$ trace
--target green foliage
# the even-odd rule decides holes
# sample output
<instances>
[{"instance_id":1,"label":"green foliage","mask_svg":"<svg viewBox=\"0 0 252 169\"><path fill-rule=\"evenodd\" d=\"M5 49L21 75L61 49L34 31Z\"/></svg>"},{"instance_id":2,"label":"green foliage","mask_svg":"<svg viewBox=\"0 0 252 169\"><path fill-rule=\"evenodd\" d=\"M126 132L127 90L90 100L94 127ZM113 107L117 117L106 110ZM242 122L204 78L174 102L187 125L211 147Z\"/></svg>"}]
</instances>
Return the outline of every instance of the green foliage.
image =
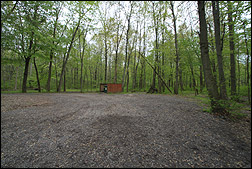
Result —
<instances>
[{"instance_id":1,"label":"green foliage","mask_svg":"<svg viewBox=\"0 0 252 169\"><path fill-rule=\"evenodd\" d=\"M115 50L117 39L117 27L119 23L119 34L122 34L122 39L119 46L117 69L117 83L122 82L126 42L126 36L127 22L125 14L129 14L128 8L129 2L72 1L74 2L54 1L17 1L17 7L12 11L15 1L1 1L1 76L2 74L1 87L2 91L6 89L13 90L16 83L17 89L21 89L24 67L24 59L32 52L32 63L35 56L38 69L41 85L44 89L47 82L50 57L51 51L53 52L51 82L51 89L55 91L60 77L64 56L68 49L76 24L80 19L80 26L74 42L66 68L66 85L67 89L79 90L80 84L80 49L83 49L84 35L86 28L88 32L85 43L83 74L84 91L93 91L98 90L97 86L104 81L105 57L105 32L108 51L108 70L107 70L109 81L113 82L115 71ZM159 60L156 65L160 67L165 81L173 91L176 70L175 59L174 31L172 27L172 16L170 8L170 2L154 2L154 12L153 14L152 2L145 1L132 3L134 11L130 22L131 26L129 34L129 41L128 50L132 50L129 66L129 91L139 91L144 92L148 90L152 82L153 70L141 57L138 66L136 81L136 86L132 90L132 83L134 75L134 52L133 39L136 38L137 58L139 57L138 50L140 46L141 53L145 53L146 58L153 66L155 63L155 53L159 52ZM196 88L200 88L200 69L201 64L199 38L197 33L198 29L192 25L198 21L188 16L184 18L178 14L183 12L183 4L174 11L178 11L177 20L182 22L177 22L178 46L180 60L178 69L182 70L182 79L185 91L178 91L183 96L188 96L201 101L205 104L210 105L205 86L203 92L196 96L192 86L192 78L191 67L193 68L196 84ZM251 52L251 19L243 16L251 14L251 3L246 1L240 2L231 2L237 8L233 8L235 18L235 52L237 59L239 54L239 61L236 66L240 68L238 95L229 99L233 101L241 101L244 97L248 95L248 88L246 82L246 67L247 49L245 43L245 34L247 38L249 55ZM230 78L230 57L227 20L227 2L220 2L221 32L225 23L225 33L223 41L223 57L224 71L227 85L228 95L230 91L228 82ZM213 31L213 22L211 10L211 2L207 2L207 20ZM32 65L29 69L28 75L32 70L32 75L28 77L28 81L33 79L32 86L37 86L34 66ZM158 26L158 49L156 49L155 36L155 27ZM217 66L216 52L210 50L210 58L215 60ZM33 31L33 46L31 51L29 51L29 46ZM140 89L139 85L141 74L145 85ZM103 4L108 7L106 17L103 8ZM208 39L215 41L213 34ZM55 24L56 26L55 38L53 37ZM158 25L154 25L154 19L158 21ZM162 65L162 59L164 56L164 65ZM164 94L169 94L166 88ZM56 23L57 12L59 17ZM218 82L218 69L216 74ZM156 84L158 84L158 79L156 76ZM249 67L251 67L251 61L249 61ZM19 66L18 72L15 68ZM224 103L219 104L225 107ZM138 30L136 26L138 21ZM204 72L203 77L204 82Z\"/></svg>"}]
</instances>

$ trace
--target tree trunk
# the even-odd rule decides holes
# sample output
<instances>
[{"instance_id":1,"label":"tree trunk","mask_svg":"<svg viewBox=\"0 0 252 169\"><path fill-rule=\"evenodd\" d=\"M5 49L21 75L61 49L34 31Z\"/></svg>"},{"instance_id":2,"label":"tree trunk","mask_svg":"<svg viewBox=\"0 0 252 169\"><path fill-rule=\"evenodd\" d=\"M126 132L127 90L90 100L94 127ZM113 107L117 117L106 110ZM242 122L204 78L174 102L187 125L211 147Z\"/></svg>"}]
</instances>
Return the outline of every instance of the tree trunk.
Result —
<instances>
[{"instance_id":1,"label":"tree trunk","mask_svg":"<svg viewBox=\"0 0 252 169\"><path fill-rule=\"evenodd\" d=\"M66 68L64 71L64 92L66 92Z\"/></svg>"},{"instance_id":2,"label":"tree trunk","mask_svg":"<svg viewBox=\"0 0 252 169\"><path fill-rule=\"evenodd\" d=\"M247 39L246 34L246 30L245 32L246 26L244 22L244 33L245 37L246 51L247 56L246 63L247 76L247 80L246 83L248 87L248 101L250 105L251 103L250 88L250 84L249 83L250 79L249 72L249 53Z\"/></svg>"},{"instance_id":3,"label":"tree trunk","mask_svg":"<svg viewBox=\"0 0 252 169\"><path fill-rule=\"evenodd\" d=\"M80 50L81 64L81 74L80 77L81 75L80 80L80 92L83 92L83 67L84 63L83 65L84 56L85 48L86 36L88 31L87 29L83 38L83 46L82 44L83 48L83 49L82 53Z\"/></svg>"},{"instance_id":4,"label":"tree trunk","mask_svg":"<svg viewBox=\"0 0 252 169\"><path fill-rule=\"evenodd\" d=\"M230 67L231 67L230 71L230 75L231 79L230 78L231 86L231 95L236 95L236 78L235 67L235 63L234 46L234 25L232 17L232 5L230 1L228 1L228 19L229 25L228 23L229 29L229 40L230 56Z\"/></svg>"},{"instance_id":5,"label":"tree trunk","mask_svg":"<svg viewBox=\"0 0 252 169\"><path fill-rule=\"evenodd\" d=\"M32 62L30 62L30 66L29 77L33 76L32 75Z\"/></svg>"},{"instance_id":6,"label":"tree trunk","mask_svg":"<svg viewBox=\"0 0 252 169\"><path fill-rule=\"evenodd\" d=\"M238 75L238 96L240 94L240 90L241 78L241 74L240 71L241 73L240 68L240 60L239 62L240 59L239 54L240 56L239 47L240 49L239 43L238 41L238 50L237 57L237 61Z\"/></svg>"},{"instance_id":7,"label":"tree trunk","mask_svg":"<svg viewBox=\"0 0 252 169\"><path fill-rule=\"evenodd\" d=\"M127 92L128 92L129 78L129 69L130 59L133 49L133 48L135 45L135 41L136 37L134 37L133 42L133 44L130 50L130 52L128 56L127 70L126 72L127 72L126 76L127 80Z\"/></svg>"},{"instance_id":8,"label":"tree trunk","mask_svg":"<svg viewBox=\"0 0 252 169\"><path fill-rule=\"evenodd\" d=\"M14 90L16 91L17 90L17 86L18 74L19 66L17 66L16 69L16 74L15 81L15 85Z\"/></svg>"},{"instance_id":9,"label":"tree trunk","mask_svg":"<svg viewBox=\"0 0 252 169\"><path fill-rule=\"evenodd\" d=\"M220 26L219 9L219 1L212 1L213 14L214 18L215 36L215 40L217 56L218 66L219 78L220 94L220 98L224 100L226 100L228 99L227 95L226 86L225 77L223 67L223 63L221 47L220 30Z\"/></svg>"},{"instance_id":10,"label":"tree trunk","mask_svg":"<svg viewBox=\"0 0 252 169\"><path fill-rule=\"evenodd\" d=\"M116 49L115 53L116 51L115 60L115 66L114 79L114 83L117 83L117 69L118 55L119 41L118 37L119 35L118 36L119 32L119 25L118 23L117 32L117 38Z\"/></svg>"},{"instance_id":11,"label":"tree trunk","mask_svg":"<svg viewBox=\"0 0 252 169\"><path fill-rule=\"evenodd\" d=\"M109 83L111 83L112 79L112 73L111 71L112 67L111 69L112 59L112 48L110 44L110 51L109 64Z\"/></svg>"},{"instance_id":12,"label":"tree trunk","mask_svg":"<svg viewBox=\"0 0 252 169\"><path fill-rule=\"evenodd\" d=\"M162 50L163 48L162 53L162 70L161 68L162 74L162 78L164 79L165 78L164 73L164 62L165 58L164 49L164 40L165 40L164 36L165 32L164 33L165 29L161 29L163 30L162 33ZM165 87L163 83L162 86L162 92L165 92ZM163 20L163 24L165 24L165 21L166 15L164 15Z\"/></svg>"},{"instance_id":13,"label":"tree trunk","mask_svg":"<svg viewBox=\"0 0 252 169\"><path fill-rule=\"evenodd\" d=\"M57 89L57 92L60 92L61 91L61 87L63 78L63 76L67 62L69 57L72 46L74 39L79 27L80 21L79 19L79 21L76 28L74 33L73 34L71 42L68 50L67 55L65 60L63 60L63 64L60 77L59 85Z\"/></svg>"},{"instance_id":14,"label":"tree trunk","mask_svg":"<svg viewBox=\"0 0 252 169\"><path fill-rule=\"evenodd\" d=\"M144 79L145 73L145 61L144 59L140 59L141 65L140 78L139 83L139 87L141 90L144 86L144 81L145 77ZM146 47L145 44L146 46L145 41L146 43L145 38L145 14L144 17L144 28L143 41L144 45L143 43L143 55L145 58L145 51Z\"/></svg>"},{"instance_id":15,"label":"tree trunk","mask_svg":"<svg viewBox=\"0 0 252 169\"><path fill-rule=\"evenodd\" d=\"M47 91L50 92L50 88L51 78L51 74L52 64L52 60L53 56L52 49L50 55L49 69L48 74L47 87Z\"/></svg>"},{"instance_id":16,"label":"tree trunk","mask_svg":"<svg viewBox=\"0 0 252 169\"><path fill-rule=\"evenodd\" d=\"M203 80L203 68L200 64L200 93L202 93L204 87Z\"/></svg>"},{"instance_id":17,"label":"tree trunk","mask_svg":"<svg viewBox=\"0 0 252 169\"><path fill-rule=\"evenodd\" d=\"M25 68L23 78L22 93L26 93L27 91L27 83L28 71L29 67L30 57L26 58L25 59Z\"/></svg>"},{"instance_id":18,"label":"tree trunk","mask_svg":"<svg viewBox=\"0 0 252 169\"><path fill-rule=\"evenodd\" d=\"M202 93L204 87L203 76L203 69L202 64L203 66L202 61L202 59L195 50L195 53L197 56L199 60L200 64L199 68L200 76L200 93Z\"/></svg>"},{"instance_id":19,"label":"tree trunk","mask_svg":"<svg viewBox=\"0 0 252 169\"><path fill-rule=\"evenodd\" d=\"M176 57L176 70L175 79L174 94L178 94L179 82L179 60L178 47L177 36L176 23L176 19L174 11L174 5L172 1L170 1L171 9L173 18L173 22L175 37L175 43L176 55L175 53Z\"/></svg>"},{"instance_id":20,"label":"tree trunk","mask_svg":"<svg viewBox=\"0 0 252 169\"><path fill-rule=\"evenodd\" d=\"M117 34L116 38L117 36L116 43L116 51L115 62L115 66L114 79L114 83L117 83L117 66L118 62L117 64L118 60L118 53L119 47L122 37L124 30L124 26L122 31L119 39L119 22L118 24L117 30Z\"/></svg>"},{"instance_id":21,"label":"tree trunk","mask_svg":"<svg viewBox=\"0 0 252 169\"><path fill-rule=\"evenodd\" d=\"M75 63L77 64L76 71L76 76L77 74L76 80L77 78L76 83L77 83L76 86L76 90L78 87L78 81L79 83L78 74L78 61Z\"/></svg>"},{"instance_id":22,"label":"tree trunk","mask_svg":"<svg viewBox=\"0 0 252 169\"><path fill-rule=\"evenodd\" d=\"M39 75L38 71L35 60L35 56L33 59L34 59L34 65L36 73L37 83L38 87L38 91L41 92L41 88L39 79Z\"/></svg>"},{"instance_id":23,"label":"tree trunk","mask_svg":"<svg viewBox=\"0 0 252 169\"><path fill-rule=\"evenodd\" d=\"M208 42L207 33L207 26L205 16L205 1L198 1L198 9L200 25L200 41L201 55L204 73L205 80L208 92L208 94L211 100L211 105L213 112L217 112L222 109L221 108L217 101L220 99L219 94L217 88L217 84L212 73L209 56Z\"/></svg>"},{"instance_id":24,"label":"tree trunk","mask_svg":"<svg viewBox=\"0 0 252 169\"><path fill-rule=\"evenodd\" d=\"M183 83L182 76L182 71L183 70L179 69L179 80L181 91L184 91Z\"/></svg>"},{"instance_id":25,"label":"tree trunk","mask_svg":"<svg viewBox=\"0 0 252 169\"><path fill-rule=\"evenodd\" d=\"M107 59L108 61L107 56L107 52L108 54L107 49L107 36L105 32L105 77L104 75L105 79L104 77L105 81L106 84L107 80Z\"/></svg>"},{"instance_id":26,"label":"tree trunk","mask_svg":"<svg viewBox=\"0 0 252 169\"><path fill-rule=\"evenodd\" d=\"M81 71L80 84L80 92L83 92L83 58L81 58Z\"/></svg>"},{"instance_id":27,"label":"tree trunk","mask_svg":"<svg viewBox=\"0 0 252 169\"><path fill-rule=\"evenodd\" d=\"M33 42L33 38L34 32L32 32L31 37L31 38L28 51L28 55L29 56L25 57L25 65L24 76L23 80L22 93L26 93L27 91L27 81L28 73L29 65L32 53L31 55L31 53Z\"/></svg>"},{"instance_id":28,"label":"tree trunk","mask_svg":"<svg viewBox=\"0 0 252 169\"><path fill-rule=\"evenodd\" d=\"M53 49L51 49L50 54L49 70L48 73L47 88L47 91L50 92L50 88L51 78L51 73L52 65L53 53ZM53 36L53 40L52 44L54 47L55 43L54 45L54 41L56 34L56 30L57 26L58 16L59 13L57 13L56 16L56 20L54 26Z\"/></svg>"},{"instance_id":29,"label":"tree trunk","mask_svg":"<svg viewBox=\"0 0 252 169\"><path fill-rule=\"evenodd\" d=\"M137 72L140 60L140 56L138 56L137 65L136 66L135 73L135 77L134 82L135 80L135 86L137 87L138 86L137 83ZM138 51L141 52L141 40L142 42L141 33L141 28L140 26L140 30L139 43L139 47Z\"/></svg>"},{"instance_id":30,"label":"tree trunk","mask_svg":"<svg viewBox=\"0 0 252 169\"><path fill-rule=\"evenodd\" d=\"M193 89L196 90L196 83L194 73L192 62L190 61L189 61L191 73L192 75ZM190 83L191 85L191 81L190 79ZM190 60L190 58L188 59ZM191 77L190 78L191 80Z\"/></svg>"},{"instance_id":31,"label":"tree trunk","mask_svg":"<svg viewBox=\"0 0 252 169\"><path fill-rule=\"evenodd\" d=\"M154 89L155 89L156 75L156 70L158 62L158 36L157 38L158 34L158 23L157 19L155 15L154 4L154 2L152 2L153 4L153 17L155 28L155 46L156 44L155 49L156 47L155 52L155 57L154 66L153 75L151 88Z\"/></svg>"},{"instance_id":32,"label":"tree trunk","mask_svg":"<svg viewBox=\"0 0 252 169\"><path fill-rule=\"evenodd\" d=\"M136 53L137 49L136 51L137 38L136 39L136 42L133 43L135 43L134 48L135 50L134 54L133 67L133 71L132 84L132 88L134 91L136 84ZM138 32L138 20L137 23L137 29L136 29ZM137 34L136 32L135 36L136 38L137 36Z\"/></svg>"},{"instance_id":33,"label":"tree trunk","mask_svg":"<svg viewBox=\"0 0 252 169\"><path fill-rule=\"evenodd\" d=\"M57 66L56 57L55 60L55 77L56 75L55 87L57 90L58 80L58 75Z\"/></svg>"},{"instance_id":34,"label":"tree trunk","mask_svg":"<svg viewBox=\"0 0 252 169\"><path fill-rule=\"evenodd\" d=\"M125 77L125 74L127 63L128 45L129 36L130 26L130 22L132 10L132 3L131 5L131 9L130 14L128 18L128 27L126 35L126 44L125 49L126 47L125 52L125 62L123 75L122 80L122 89L124 92L125 79L124 81Z\"/></svg>"}]
</instances>

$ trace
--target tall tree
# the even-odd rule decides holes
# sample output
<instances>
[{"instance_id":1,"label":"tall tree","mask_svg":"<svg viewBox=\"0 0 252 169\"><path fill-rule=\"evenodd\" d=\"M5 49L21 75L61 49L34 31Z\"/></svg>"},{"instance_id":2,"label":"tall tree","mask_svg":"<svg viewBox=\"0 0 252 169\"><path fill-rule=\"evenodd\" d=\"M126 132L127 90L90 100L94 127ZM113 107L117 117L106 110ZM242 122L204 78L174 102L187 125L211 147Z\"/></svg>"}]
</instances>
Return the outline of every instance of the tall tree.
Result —
<instances>
[{"instance_id":1,"label":"tall tree","mask_svg":"<svg viewBox=\"0 0 252 169\"><path fill-rule=\"evenodd\" d=\"M126 38L125 51L125 57L124 68L122 80L122 90L124 90L125 80L125 74L127 66L128 49L129 36L130 26L130 22L133 9L133 4L130 0L130 11L128 15L127 16L128 25L126 34Z\"/></svg>"},{"instance_id":2,"label":"tall tree","mask_svg":"<svg viewBox=\"0 0 252 169\"><path fill-rule=\"evenodd\" d=\"M219 78L220 94L220 98L225 100L229 99L227 97L226 85L224 72L223 67L223 62L221 46L220 30L220 26L219 9L219 1L212 1L213 14L214 18L215 37L215 42L217 55L218 65Z\"/></svg>"},{"instance_id":3,"label":"tall tree","mask_svg":"<svg viewBox=\"0 0 252 169\"><path fill-rule=\"evenodd\" d=\"M27 84L28 72L30 61L33 56L35 52L33 52L34 44L34 38L43 36L37 30L41 29L42 25L46 22L46 18L48 14L47 12L50 7L51 7L51 3L38 1L37 2L25 1L26 2L21 2L19 8L18 8L20 28L21 34L20 44L21 48L21 57L22 55L25 61L25 67L23 77L22 92L25 93L27 92Z\"/></svg>"},{"instance_id":4,"label":"tall tree","mask_svg":"<svg viewBox=\"0 0 252 169\"><path fill-rule=\"evenodd\" d=\"M204 73L205 80L207 89L208 90L208 94L211 100L211 106L213 110L213 112L217 112L220 110L220 106L218 102L218 101L220 98L217 88L217 83L212 73L209 56L208 42L207 31L207 26L205 16L205 1L198 1L198 9L200 28L200 41L201 55Z\"/></svg>"},{"instance_id":5,"label":"tall tree","mask_svg":"<svg viewBox=\"0 0 252 169\"><path fill-rule=\"evenodd\" d=\"M115 19L117 20L116 38L116 46L115 53L116 51L115 60L115 66L114 79L114 83L117 83L117 74L118 60L119 46L122 39L122 37L124 30L125 27L123 26L121 33L121 34L119 33L121 24L120 22L120 14L119 12L119 17ZM116 13L115 15L117 16L117 12L119 11L114 12ZM120 2L119 3L120 5Z\"/></svg>"},{"instance_id":6,"label":"tall tree","mask_svg":"<svg viewBox=\"0 0 252 169\"><path fill-rule=\"evenodd\" d=\"M229 35L229 41L230 57L230 74L231 90L231 95L236 95L236 79L235 64L235 60L234 49L235 51L234 44L234 30L233 13L233 6L232 2L228 1L228 19Z\"/></svg>"},{"instance_id":7,"label":"tall tree","mask_svg":"<svg viewBox=\"0 0 252 169\"><path fill-rule=\"evenodd\" d=\"M57 92L61 92L61 87L63 79L63 77L66 67L67 62L69 58L70 54L73 44L76 34L79 28L80 22L80 18L79 20L74 31L72 35L72 38L70 44L68 48L68 51L67 51L65 59L63 59L62 69L61 71L59 84L57 88Z\"/></svg>"},{"instance_id":8,"label":"tall tree","mask_svg":"<svg viewBox=\"0 0 252 169\"><path fill-rule=\"evenodd\" d=\"M247 83L248 89L248 100L251 105L251 99L250 86L249 81L250 83L249 68L249 53L248 46L248 42L246 34L246 21L247 23L246 19L243 23L244 27L244 35L246 47L246 52L247 56L246 61L247 78L246 85Z\"/></svg>"},{"instance_id":9,"label":"tall tree","mask_svg":"<svg viewBox=\"0 0 252 169\"><path fill-rule=\"evenodd\" d=\"M176 54L175 52L176 58L176 65L175 80L174 90L174 94L178 94L179 82L178 83L179 79L178 80L179 72L179 60L178 45L177 35L176 22L177 19L175 15L174 6L174 2L172 1L170 1L170 8L172 13L173 19L172 18L173 22L173 25L175 37L175 44Z\"/></svg>"},{"instance_id":10,"label":"tall tree","mask_svg":"<svg viewBox=\"0 0 252 169\"><path fill-rule=\"evenodd\" d=\"M157 12L156 9L158 5L158 3L156 3L152 2L152 7L153 11L152 9L153 18L155 29L155 52L154 52L155 54L154 67L152 81L151 89L153 89L149 92L153 93L155 88L156 77L156 73L158 64L159 50L158 34L159 33L158 30L159 29L158 16L156 13Z\"/></svg>"},{"instance_id":11,"label":"tall tree","mask_svg":"<svg viewBox=\"0 0 252 169\"><path fill-rule=\"evenodd\" d=\"M81 65L81 69L80 84L80 92L83 92L83 69L84 63L83 65L84 55L86 44L86 38L88 30L87 28L86 28L83 38L82 53L81 50L81 46L80 49L80 53ZM80 44L80 37L82 36L79 36L79 46Z\"/></svg>"},{"instance_id":12,"label":"tall tree","mask_svg":"<svg viewBox=\"0 0 252 169\"><path fill-rule=\"evenodd\" d=\"M51 76L52 69L53 55L54 55L53 52L53 48L54 50L56 43L55 45L56 32L58 24L59 15L61 10L63 6L63 3L59 1L57 1L57 3L54 9L55 11L53 13L55 16L54 26L53 30L53 34L52 47L50 51L50 60L49 65L48 76L47 83L46 87L48 92L50 92Z\"/></svg>"}]
</instances>

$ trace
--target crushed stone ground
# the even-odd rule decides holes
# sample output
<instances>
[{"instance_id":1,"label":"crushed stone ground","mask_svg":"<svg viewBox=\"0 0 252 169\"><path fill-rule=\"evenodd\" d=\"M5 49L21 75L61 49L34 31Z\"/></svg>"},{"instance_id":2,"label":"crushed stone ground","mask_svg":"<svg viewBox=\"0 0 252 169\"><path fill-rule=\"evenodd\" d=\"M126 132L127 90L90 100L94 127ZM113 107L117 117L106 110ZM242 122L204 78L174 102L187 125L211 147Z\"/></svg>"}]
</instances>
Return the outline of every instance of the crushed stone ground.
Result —
<instances>
[{"instance_id":1,"label":"crushed stone ground","mask_svg":"<svg viewBox=\"0 0 252 169\"><path fill-rule=\"evenodd\" d=\"M204 111L197 103L178 97L166 95L136 94L72 93L45 93L39 94L33 93L19 94L1 94L1 168L12 167L18 168L25 167L118 167L231 167L251 167L251 123L243 122L242 127L237 127L237 124L216 117Z\"/></svg>"}]
</instances>

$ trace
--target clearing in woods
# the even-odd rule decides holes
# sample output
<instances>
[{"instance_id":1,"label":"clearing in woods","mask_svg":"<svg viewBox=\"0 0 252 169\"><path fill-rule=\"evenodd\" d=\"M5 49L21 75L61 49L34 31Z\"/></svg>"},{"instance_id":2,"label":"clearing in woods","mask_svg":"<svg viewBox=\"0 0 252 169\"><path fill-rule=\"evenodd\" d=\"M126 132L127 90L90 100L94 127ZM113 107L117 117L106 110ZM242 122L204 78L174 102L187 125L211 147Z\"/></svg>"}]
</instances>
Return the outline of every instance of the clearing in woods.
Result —
<instances>
[{"instance_id":1,"label":"clearing in woods","mask_svg":"<svg viewBox=\"0 0 252 169\"><path fill-rule=\"evenodd\" d=\"M135 94L99 94L63 93L44 93L40 94L30 93L28 94L1 94L1 167L251 167L251 127L249 122L242 125L221 119L203 111L201 107L195 102L184 99L180 97L165 95Z\"/></svg>"}]
</instances>

